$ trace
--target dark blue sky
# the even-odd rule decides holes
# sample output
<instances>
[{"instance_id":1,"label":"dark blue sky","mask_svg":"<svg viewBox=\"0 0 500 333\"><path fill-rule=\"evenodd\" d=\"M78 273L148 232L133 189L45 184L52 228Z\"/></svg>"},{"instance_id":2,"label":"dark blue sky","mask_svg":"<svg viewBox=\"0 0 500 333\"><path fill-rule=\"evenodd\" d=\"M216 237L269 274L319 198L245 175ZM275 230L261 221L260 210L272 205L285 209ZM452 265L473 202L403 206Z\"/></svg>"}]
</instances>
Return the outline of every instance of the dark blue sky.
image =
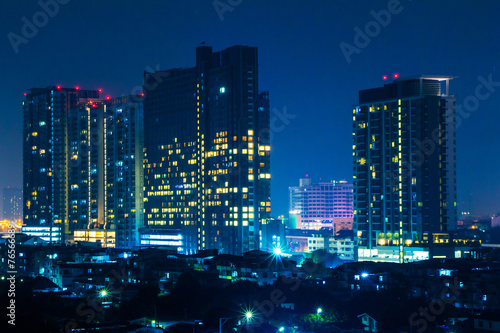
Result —
<instances>
[{"instance_id":1,"label":"dark blue sky","mask_svg":"<svg viewBox=\"0 0 500 333\"><path fill-rule=\"evenodd\" d=\"M259 47L260 88L270 91L271 107L294 116L285 126L274 134L272 145L272 195L273 215L285 214L288 209L288 187L297 184L299 178L307 174L315 180L348 179L352 177L351 125L352 105L356 103L358 90L383 85L382 75L398 72L402 76L429 74L458 76L450 85L451 93L457 95L457 104L462 104L468 96L474 96L481 76L500 83L500 73L495 71L500 61L500 19L500 2L492 0L474 4L469 1L402 1L386 26L372 32L373 37L346 61L339 45L344 42L354 46L355 26L365 31L365 26L374 19L370 12L385 9L391 1L297 1L220 0L219 2L236 4L220 18L212 1L90 1L73 0L59 7L58 12L15 52L7 36L10 32L22 36L23 16L33 23L33 17L44 19L36 13L42 10L37 1L4 0L0 5L0 38L2 86L0 92L0 187L22 186L22 116L21 105L25 89L58 84L92 89L103 88L106 95L128 94L141 83L144 70L195 66L195 47L204 41L218 50L237 44ZM457 168L459 209L485 214L500 212L500 84L497 84L488 98L479 102L478 108L463 120L457 131Z\"/></svg>"}]
</instances>

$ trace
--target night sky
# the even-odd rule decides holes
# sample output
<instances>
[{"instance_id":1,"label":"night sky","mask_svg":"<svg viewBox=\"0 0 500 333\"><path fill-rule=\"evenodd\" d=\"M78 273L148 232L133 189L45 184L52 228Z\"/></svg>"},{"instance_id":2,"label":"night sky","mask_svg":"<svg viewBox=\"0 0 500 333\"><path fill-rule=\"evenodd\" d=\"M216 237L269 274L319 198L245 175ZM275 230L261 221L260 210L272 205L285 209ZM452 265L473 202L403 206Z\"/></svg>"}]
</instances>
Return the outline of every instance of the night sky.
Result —
<instances>
[{"instance_id":1,"label":"night sky","mask_svg":"<svg viewBox=\"0 0 500 333\"><path fill-rule=\"evenodd\" d=\"M367 25L374 30L372 11L378 12L392 5L392 1L294 1L219 0L216 4L233 3L219 16L212 0L200 1L128 1L62 0L57 13L44 24L40 6L37 1L3 0L0 5L1 65L2 82L0 94L0 187L22 186L22 100L25 89L59 84L64 87L80 86L84 89L104 88L104 95L117 96L134 92L142 83L143 71L195 66L195 49L203 40L216 51L235 45L257 46L259 50L259 89L270 91L272 117L278 117L272 143L272 210L274 217L288 212L288 187L298 184L299 179L307 174L315 180L352 179L352 105L357 103L358 90L384 85L381 76L397 73L402 77L424 74L457 76L450 84L450 92L457 96L457 106L474 100L480 76L493 81L488 98L480 100L476 110L462 117L457 132L457 174L459 210L479 214L500 213L500 72L494 71L500 63L500 2L492 0L474 4L470 1L401 1L385 26L369 32L373 36L358 47L348 63L339 45L343 42L355 46L356 27L364 31ZM15 51L8 38L10 32L22 36L23 16L32 23L34 14L42 26Z\"/></svg>"}]
</instances>

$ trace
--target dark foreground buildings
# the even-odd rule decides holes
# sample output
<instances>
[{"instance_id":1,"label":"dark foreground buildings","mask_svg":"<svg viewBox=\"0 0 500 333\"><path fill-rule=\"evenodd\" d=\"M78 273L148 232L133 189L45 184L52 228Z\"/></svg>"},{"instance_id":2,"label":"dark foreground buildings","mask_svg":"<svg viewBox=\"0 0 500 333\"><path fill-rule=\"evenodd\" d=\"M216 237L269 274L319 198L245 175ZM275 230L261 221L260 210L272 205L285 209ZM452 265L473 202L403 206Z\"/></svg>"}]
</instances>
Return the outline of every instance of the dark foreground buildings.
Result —
<instances>
[{"instance_id":1,"label":"dark foreground buildings","mask_svg":"<svg viewBox=\"0 0 500 333\"><path fill-rule=\"evenodd\" d=\"M269 97L268 92L259 92L257 47L236 46L214 53L211 47L201 46L196 49L196 67L145 73L144 86L146 95L144 104L145 142L144 172L145 176L145 228L140 231L141 245L163 245L178 246L183 253L194 253L201 249L214 248L221 253L234 254L260 249L259 234L261 225L267 223L270 217L270 160Z\"/></svg>"},{"instance_id":2,"label":"dark foreground buildings","mask_svg":"<svg viewBox=\"0 0 500 333\"><path fill-rule=\"evenodd\" d=\"M353 161L354 183L354 226L359 248L359 260L406 261L419 260L441 256L442 245L449 242L448 231L454 228L456 220L455 121L455 96L449 95L448 88L450 77L419 76L396 80L379 88L359 91L359 103L353 110Z\"/></svg>"}]
</instances>

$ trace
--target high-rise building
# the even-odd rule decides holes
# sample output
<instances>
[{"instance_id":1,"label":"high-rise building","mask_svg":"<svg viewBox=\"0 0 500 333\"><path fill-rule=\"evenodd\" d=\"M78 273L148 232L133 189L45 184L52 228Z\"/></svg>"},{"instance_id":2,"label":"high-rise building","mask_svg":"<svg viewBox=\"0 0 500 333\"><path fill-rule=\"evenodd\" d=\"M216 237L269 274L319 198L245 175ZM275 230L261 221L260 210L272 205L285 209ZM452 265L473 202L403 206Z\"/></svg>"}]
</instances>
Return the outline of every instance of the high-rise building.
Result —
<instances>
[{"instance_id":1,"label":"high-rise building","mask_svg":"<svg viewBox=\"0 0 500 333\"><path fill-rule=\"evenodd\" d=\"M23 218L23 192L21 188L13 188L9 187L3 189L3 219L14 221L14 220L18 220Z\"/></svg>"},{"instance_id":2,"label":"high-rise building","mask_svg":"<svg viewBox=\"0 0 500 333\"><path fill-rule=\"evenodd\" d=\"M295 228L299 229L314 230L319 230L323 228L327 228L332 229L333 235L342 230L352 230L353 220L353 185L345 181L337 181L313 183L310 177L301 179L298 187L289 187L290 202L289 209L289 218Z\"/></svg>"},{"instance_id":3,"label":"high-rise building","mask_svg":"<svg viewBox=\"0 0 500 333\"><path fill-rule=\"evenodd\" d=\"M24 197L24 223L31 228L41 227L45 231L60 226L60 239L50 239L56 241L68 240L100 242L103 247L132 247L138 245L138 229L142 223L142 96L99 99L100 91L56 87L31 89L24 103Z\"/></svg>"},{"instance_id":4,"label":"high-rise building","mask_svg":"<svg viewBox=\"0 0 500 333\"><path fill-rule=\"evenodd\" d=\"M456 222L455 122L455 97L448 94L450 77L432 76L419 76L395 80L379 88L359 91L359 103L353 110L353 161L354 183L354 226L360 260L384 260L401 262L436 257L441 244L448 243L447 231L453 228Z\"/></svg>"},{"instance_id":5,"label":"high-rise building","mask_svg":"<svg viewBox=\"0 0 500 333\"><path fill-rule=\"evenodd\" d=\"M258 75L257 48L245 46L234 46L218 52L212 52L212 47L202 46L196 49L196 67L145 73L144 86L146 95L144 103L145 147L144 171L145 175L145 228L141 230L141 245L166 245L177 246L183 253L191 253L204 249L218 249L221 253L240 254L246 251L259 249L260 225L266 223L270 216L270 159L269 96L267 92L259 92Z\"/></svg>"},{"instance_id":6,"label":"high-rise building","mask_svg":"<svg viewBox=\"0 0 500 333\"><path fill-rule=\"evenodd\" d=\"M27 226L50 228L59 226L66 237L70 236L69 211L69 197L70 183L68 177L69 161L70 161L68 116L75 110L82 108L85 103L92 99L98 98L98 91L75 88L62 88L58 86L30 89L23 103L23 180L24 206L23 210L24 222ZM82 133L82 139L75 144L87 145L86 134ZM51 239L51 241L61 241L61 239Z\"/></svg>"},{"instance_id":7,"label":"high-rise building","mask_svg":"<svg viewBox=\"0 0 500 333\"><path fill-rule=\"evenodd\" d=\"M75 181L70 182L72 187L81 182L79 190L69 192L76 196L88 196L89 200L82 199L82 205L75 206L75 221L81 221L73 231L75 241L101 242L102 246L124 248L133 248L139 246L139 229L143 223L143 121L142 96L126 96L115 98L107 97L101 100L93 100L91 105L81 115L74 111L70 119L76 118L82 125L69 133L79 136L83 127L88 126L86 139L91 141L89 145L71 148L72 154L71 160L76 154L80 162L73 168L79 171L72 176ZM76 139L69 142L77 143ZM78 200L70 201L74 204ZM87 178L88 182L83 181Z\"/></svg>"},{"instance_id":8,"label":"high-rise building","mask_svg":"<svg viewBox=\"0 0 500 333\"><path fill-rule=\"evenodd\" d=\"M143 215L144 194L143 187L143 146L144 138L143 105L141 96L125 96L112 99L104 123L105 129L104 148L106 152L105 163L107 170L104 176L105 201L103 202L106 221L116 233L116 248L133 248L139 246L139 228L144 224Z\"/></svg>"}]
</instances>

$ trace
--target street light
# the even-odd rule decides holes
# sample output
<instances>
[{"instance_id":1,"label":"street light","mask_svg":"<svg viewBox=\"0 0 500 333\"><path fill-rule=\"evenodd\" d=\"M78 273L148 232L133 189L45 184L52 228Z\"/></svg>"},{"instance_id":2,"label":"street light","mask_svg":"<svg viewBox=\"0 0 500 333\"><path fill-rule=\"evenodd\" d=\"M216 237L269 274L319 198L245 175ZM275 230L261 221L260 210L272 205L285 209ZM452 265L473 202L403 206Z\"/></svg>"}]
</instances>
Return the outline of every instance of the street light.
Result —
<instances>
[{"instance_id":1,"label":"street light","mask_svg":"<svg viewBox=\"0 0 500 333\"><path fill-rule=\"evenodd\" d=\"M285 327L280 327L279 330L279 332L283 332L285 329Z\"/></svg>"},{"instance_id":2,"label":"street light","mask_svg":"<svg viewBox=\"0 0 500 333\"><path fill-rule=\"evenodd\" d=\"M108 296L108 292L107 290L103 288L103 290L102 288L99 292L100 297L103 298L107 297Z\"/></svg>"},{"instance_id":3,"label":"street light","mask_svg":"<svg viewBox=\"0 0 500 333\"><path fill-rule=\"evenodd\" d=\"M323 308L318 308L317 311L317 322L319 322L320 314L320 312L321 314L323 310L321 309Z\"/></svg>"},{"instance_id":4,"label":"street light","mask_svg":"<svg viewBox=\"0 0 500 333\"><path fill-rule=\"evenodd\" d=\"M247 311L245 314L246 320L247 318L247 323L250 321L253 316L253 313L251 311Z\"/></svg>"}]
</instances>

